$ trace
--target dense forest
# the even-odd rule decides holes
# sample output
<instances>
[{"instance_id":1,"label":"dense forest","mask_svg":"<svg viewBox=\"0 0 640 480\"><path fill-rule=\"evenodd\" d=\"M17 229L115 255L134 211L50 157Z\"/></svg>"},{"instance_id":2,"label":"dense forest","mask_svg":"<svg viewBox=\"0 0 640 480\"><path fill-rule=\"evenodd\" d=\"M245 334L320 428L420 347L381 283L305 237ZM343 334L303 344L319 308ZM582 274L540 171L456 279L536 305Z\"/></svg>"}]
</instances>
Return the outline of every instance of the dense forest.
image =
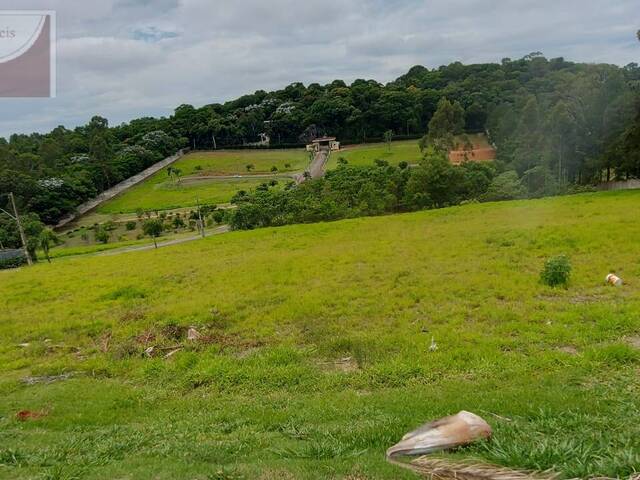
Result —
<instances>
[{"instance_id":1,"label":"dense forest","mask_svg":"<svg viewBox=\"0 0 640 480\"><path fill-rule=\"evenodd\" d=\"M514 172L532 195L555 193L559 185L592 183L615 178L626 178L640 175L640 111L637 101L640 84L640 67L634 63L621 68L613 65L572 63L561 58L547 59L537 52L517 60L505 59L499 64L464 65L458 62L434 69L417 66L386 86L373 80L356 80L349 85L339 79L326 85L294 83L279 91L258 91L229 102L202 106L180 105L169 118L142 118L110 128L106 119L96 115L88 124L72 129L59 126L47 134L13 135L7 140L0 138L0 208L7 208L7 192L13 191L20 210L31 214L30 219L51 224L89 198L181 148L204 149L225 148L257 141L261 133L268 133L273 148L299 145L320 134L336 135L343 143L355 143L382 139L386 131L392 131L396 138L424 136L442 99L446 99L459 111L460 129L469 132L486 132L498 150L497 174ZM11 220L0 215L0 241L4 247L20 244Z\"/></svg>"}]
</instances>

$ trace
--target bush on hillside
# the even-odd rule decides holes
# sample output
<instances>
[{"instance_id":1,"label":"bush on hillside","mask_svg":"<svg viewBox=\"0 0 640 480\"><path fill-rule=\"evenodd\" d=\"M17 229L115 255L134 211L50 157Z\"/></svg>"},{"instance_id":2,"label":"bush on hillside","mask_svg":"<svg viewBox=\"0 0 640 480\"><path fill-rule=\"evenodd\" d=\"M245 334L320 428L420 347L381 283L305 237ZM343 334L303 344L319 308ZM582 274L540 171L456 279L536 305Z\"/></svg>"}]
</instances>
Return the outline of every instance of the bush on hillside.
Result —
<instances>
[{"instance_id":1,"label":"bush on hillside","mask_svg":"<svg viewBox=\"0 0 640 480\"><path fill-rule=\"evenodd\" d=\"M519 178L517 172L513 171L507 171L494 178L490 184L486 193L483 197L483 200L488 201L494 201L509 200L521 198L527 193Z\"/></svg>"},{"instance_id":2,"label":"bush on hillside","mask_svg":"<svg viewBox=\"0 0 640 480\"><path fill-rule=\"evenodd\" d=\"M565 287L568 285L572 268L569 260L565 255L560 255L549 259L546 261L540 276L542 282L551 287L563 286Z\"/></svg>"}]
</instances>

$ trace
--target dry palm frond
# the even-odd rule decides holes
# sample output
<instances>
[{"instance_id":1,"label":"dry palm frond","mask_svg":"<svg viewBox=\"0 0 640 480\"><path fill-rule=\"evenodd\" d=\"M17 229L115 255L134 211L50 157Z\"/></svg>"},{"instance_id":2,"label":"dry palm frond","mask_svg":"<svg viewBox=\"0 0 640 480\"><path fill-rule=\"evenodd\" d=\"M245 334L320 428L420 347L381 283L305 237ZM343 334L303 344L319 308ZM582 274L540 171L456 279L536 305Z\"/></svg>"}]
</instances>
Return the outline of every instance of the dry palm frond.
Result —
<instances>
[{"instance_id":1,"label":"dry palm frond","mask_svg":"<svg viewBox=\"0 0 640 480\"><path fill-rule=\"evenodd\" d=\"M425 477L433 480L556 480L557 474L550 472L537 473L514 470L502 467L486 464L471 463L438 458L420 457L407 464L402 465Z\"/></svg>"}]
</instances>

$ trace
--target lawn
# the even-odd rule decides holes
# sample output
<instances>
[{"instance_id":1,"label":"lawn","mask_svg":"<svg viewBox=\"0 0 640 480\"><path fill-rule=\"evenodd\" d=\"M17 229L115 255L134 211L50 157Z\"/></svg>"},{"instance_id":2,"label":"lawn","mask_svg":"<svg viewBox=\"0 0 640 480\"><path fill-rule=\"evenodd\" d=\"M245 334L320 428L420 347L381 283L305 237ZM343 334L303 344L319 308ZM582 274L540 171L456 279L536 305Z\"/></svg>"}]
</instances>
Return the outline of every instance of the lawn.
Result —
<instances>
[{"instance_id":1,"label":"lawn","mask_svg":"<svg viewBox=\"0 0 640 480\"><path fill-rule=\"evenodd\" d=\"M254 166L251 173L269 173L272 167L276 166L280 172L295 172L304 170L309 160L308 153L303 149L275 149L271 150L225 150L209 152L196 152L188 154L176 162L173 166L180 169L183 175L220 175L247 174L246 166L250 164Z\"/></svg>"},{"instance_id":2,"label":"lawn","mask_svg":"<svg viewBox=\"0 0 640 480\"><path fill-rule=\"evenodd\" d=\"M342 157L352 165L371 165L378 159L388 161L391 165L396 165L405 160L408 164L416 164L421 160L423 155L418 146L418 140L405 140L401 141L392 141L391 148L385 143L368 144L348 146L338 152L333 152L328 163L328 170L337 166L338 159ZM485 135L481 134L469 134L468 137L475 148L491 148ZM457 138L461 145L463 141L462 138Z\"/></svg>"},{"instance_id":3,"label":"lawn","mask_svg":"<svg viewBox=\"0 0 640 480\"><path fill-rule=\"evenodd\" d=\"M475 204L427 212L230 233L163 249L104 257L71 258L0 274L0 478L271 479L408 479L414 476L385 462L384 451L407 431L428 420L464 409L480 414L494 427L494 439L454 454L519 468L554 469L565 478L599 475L626 478L640 465L640 267L637 248L640 237L640 192L617 192L491 204ZM568 289L545 287L537 279L546 258L562 253L568 255L574 267ZM24 384L23 377L73 373L70 378L50 383ZM626 282L622 288L605 287L603 277L614 269ZM22 422L15 415L22 410L42 416ZM188 326L200 332L197 340L187 340Z\"/></svg>"},{"instance_id":4,"label":"lawn","mask_svg":"<svg viewBox=\"0 0 640 480\"><path fill-rule=\"evenodd\" d=\"M228 203L239 190L250 190L262 183L272 180L264 177L253 178L249 177L239 178L218 178L212 177L195 180L184 178L178 183L167 178L167 174L162 170L145 181L129 189L122 194L103 204L97 209L97 213L123 213L134 212L138 209L149 210L164 210L195 206L198 201L202 204L221 204ZM273 176L283 184L291 180L290 178Z\"/></svg>"},{"instance_id":5,"label":"lawn","mask_svg":"<svg viewBox=\"0 0 640 480\"><path fill-rule=\"evenodd\" d=\"M164 210L195 206L198 198L201 203L212 203L221 204L228 203L235 193L240 190L249 190L264 182L270 178L215 178L216 176L249 175L257 174L261 175L270 174L273 166L277 167L279 173L303 171L309 160L308 153L302 149L282 150L236 150L209 152L195 152L185 156L172 165L180 171L183 178L179 184L168 177L166 169L159 172L143 182L129 189L117 197L103 204L95 211L99 214L117 214L134 212L138 209L149 210ZM245 167L250 164L255 167L249 173ZM284 177L283 182L289 180Z\"/></svg>"},{"instance_id":6,"label":"lawn","mask_svg":"<svg viewBox=\"0 0 640 480\"><path fill-rule=\"evenodd\" d=\"M393 141L390 150L386 143L367 144L348 146L338 152L333 152L330 158L327 168L331 169L337 166L338 159L342 157L352 165L372 165L376 159L386 160L391 164L396 165L403 161L413 164L418 163L422 156L418 144L418 140L408 140L404 141Z\"/></svg>"}]
</instances>

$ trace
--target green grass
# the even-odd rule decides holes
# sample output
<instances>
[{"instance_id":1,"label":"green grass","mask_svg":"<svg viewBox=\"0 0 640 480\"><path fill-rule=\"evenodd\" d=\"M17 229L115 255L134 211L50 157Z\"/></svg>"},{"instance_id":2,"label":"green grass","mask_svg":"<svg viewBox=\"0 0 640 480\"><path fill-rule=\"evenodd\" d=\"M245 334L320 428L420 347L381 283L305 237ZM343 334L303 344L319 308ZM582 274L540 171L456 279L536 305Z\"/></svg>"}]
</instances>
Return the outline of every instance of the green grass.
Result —
<instances>
[{"instance_id":1,"label":"green grass","mask_svg":"<svg viewBox=\"0 0 640 480\"><path fill-rule=\"evenodd\" d=\"M361 166L366 165L372 165L376 159L387 160L391 165L396 165L403 161L413 164L418 163L422 157L418 144L418 140L407 140L405 141L393 141L390 150L386 143L368 144L349 146L338 152L333 152L329 160L327 167L329 169L335 168L338 163L338 159L342 157L351 165Z\"/></svg>"},{"instance_id":2,"label":"green grass","mask_svg":"<svg viewBox=\"0 0 640 480\"><path fill-rule=\"evenodd\" d=\"M239 190L250 190L262 183L269 182L270 178L254 178L220 179L212 178L194 182L184 179L178 184L174 181L167 179L166 173L162 171L143 182L129 189L122 194L103 204L97 209L97 213L123 213L134 212L138 209L149 210L164 210L196 206L198 199L201 204L221 204L228 203ZM291 179L278 177L277 179L283 184Z\"/></svg>"},{"instance_id":3,"label":"green grass","mask_svg":"<svg viewBox=\"0 0 640 480\"><path fill-rule=\"evenodd\" d=\"M166 169L159 172L143 182L129 189L117 197L103 204L95 211L99 214L117 214L134 212L138 209L149 210L164 210L195 206L199 197L200 203L225 204L240 190L249 190L270 179L266 178L215 178L216 176L237 175L269 174L272 166L277 166L279 174L304 170L309 160L308 153L301 149L293 150L244 150L208 152L195 152L185 156L172 165L181 170L182 177L211 177L207 179L194 181L188 178L184 178L178 183L168 178ZM246 164L253 164L254 168L250 173L246 169ZM280 180L286 182L287 177Z\"/></svg>"},{"instance_id":4,"label":"green grass","mask_svg":"<svg viewBox=\"0 0 640 480\"><path fill-rule=\"evenodd\" d=\"M255 166L251 173L269 173L272 167L276 166L280 172L292 172L304 170L309 160L307 152L302 149L289 149L277 150L224 150L212 152L197 152L191 153L178 160L173 166L182 170L182 175L220 175L247 174L246 165L251 164Z\"/></svg>"},{"instance_id":5,"label":"green grass","mask_svg":"<svg viewBox=\"0 0 640 480\"><path fill-rule=\"evenodd\" d=\"M408 164L416 164L421 160L423 155L418 146L418 140L404 140L402 141L393 141L390 150L386 143L367 144L348 146L338 152L333 152L330 158L327 169L335 168L340 157L344 158L349 164L358 166L367 165L372 165L376 159L388 161L391 165L396 165L405 160ZM480 148L489 147L485 136L481 134L468 134L469 138L473 144Z\"/></svg>"},{"instance_id":6,"label":"green grass","mask_svg":"<svg viewBox=\"0 0 640 480\"><path fill-rule=\"evenodd\" d=\"M232 233L159 250L127 253L116 256L74 258L0 274L0 478L272 479L343 478L394 479L415 477L385 462L384 451L407 431L428 420L466 408L485 417L495 430L493 439L452 455L477 458L511 467L558 470L565 478L598 475L628 477L640 464L640 354L640 270L637 245L640 234L640 192L620 192L459 207L420 213ZM566 253L574 267L568 289L542 286L538 277L547 258ZM71 380L27 386L19 380L28 375L52 375L74 371ZM613 269L627 282L623 288L605 287L603 277ZM18 423L15 414L23 409L47 413L40 419ZM195 326L204 337L192 343L184 338L187 326ZM160 354L149 359L143 352L152 344ZM163 356L176 346L183 348L166 360ZM439 349L428 351L433 337Z\"/></svg>"},{"instance_id":7,"label":"green grass","mask_svg":"<svg viewBox=\"0 0 640 480\"><path fill-rule=\"evenodd\" d=\"M86 245L68 246L61 246L51 249L49 258L54 259L72 256L88 254L111 250L128 246L148 244L153 242L148 238L138 240L118 241L114 241L106 244L98 243ZM43 252L38 252L38 258L44 260L45 258Z\"/></svg>"}]
</instances>

